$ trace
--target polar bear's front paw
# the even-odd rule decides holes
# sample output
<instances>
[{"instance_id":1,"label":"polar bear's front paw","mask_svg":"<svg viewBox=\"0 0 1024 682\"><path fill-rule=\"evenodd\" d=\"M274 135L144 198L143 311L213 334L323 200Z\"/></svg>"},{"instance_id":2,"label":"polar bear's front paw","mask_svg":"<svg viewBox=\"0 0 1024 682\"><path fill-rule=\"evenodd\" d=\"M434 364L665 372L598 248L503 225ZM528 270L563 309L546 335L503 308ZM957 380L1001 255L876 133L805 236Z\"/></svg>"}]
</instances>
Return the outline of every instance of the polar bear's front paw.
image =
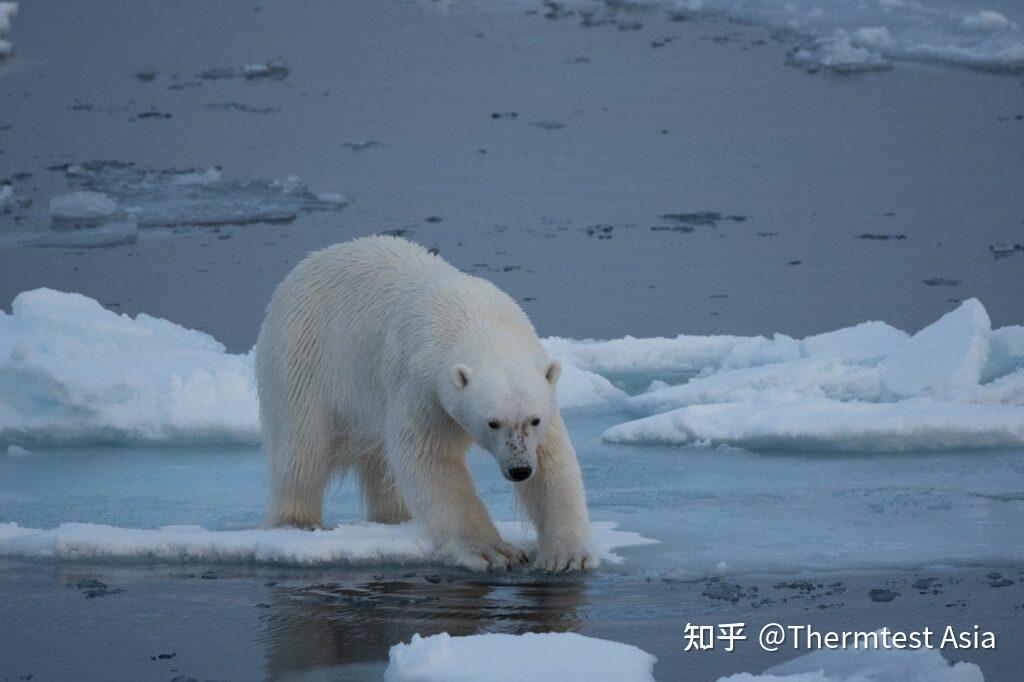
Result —
<instances>
[{"instance_id":1,"label":"polar bear's front paw","mask_svg":"<svg viewBox=\"0 0 1024 682\"><path fill-rule=\"evenodd\" d=\"M475 571L502 571L526 564L528 560L526 553L518 547L499 540L491 543L482 543L463 545L451 553L453 564Z\"/></svg>"},{"instance_id":2,"label":"polar bear's front paw","mask_svg":"<svg viewBox=\"0 0 1024 682\"><path fill-rule=\"evenodd\" d=\"M600 556L590 548L585 546L559 545L541 549L533 565L533 569L549 572L588 570L595 568L600 564Z\"/></svg>"}]
</instances>

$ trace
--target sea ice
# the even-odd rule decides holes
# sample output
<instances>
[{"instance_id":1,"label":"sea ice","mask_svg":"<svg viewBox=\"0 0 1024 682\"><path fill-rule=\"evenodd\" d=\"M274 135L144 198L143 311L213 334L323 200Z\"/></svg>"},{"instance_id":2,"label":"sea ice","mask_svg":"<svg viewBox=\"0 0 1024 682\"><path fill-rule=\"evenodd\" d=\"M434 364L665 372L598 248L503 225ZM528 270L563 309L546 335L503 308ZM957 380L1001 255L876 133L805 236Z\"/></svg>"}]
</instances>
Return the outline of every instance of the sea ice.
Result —
<instances>
[{"instance_id":1,"label":"sea ice","mask_svg":"<svg viewBox=\"0 0 1024 682\"><path fill-rule=\"evenodd\" d=\"M313 192L297 177L289 176L282 180L225 180L219 168L179 170L175 169L155 170L115 161L97 161L67 167L66 174L69 183L81 190L70 196L77 198L77 202L61 197L57 208L77 218L86 196L95 200L89 205L96 213L102 209L112 213L117 208L136 218L140 227L197 225L246 224L260 222L290 222L304 212L340 210L350 202L342 195L330 192L318 194ZM107 204L101 200L100 195L107 196ZM51 201L51 214L55 208Z\"/></svg>"},{"instance_id":2,"label":"sea ice","mask_svg":"<svg viewBox=\"0 0 1024 682\"><path fill-rule=\"evenodd\" d=\"M990 318L978 299L969 299L954 310L914 335L909 342L885 357L880 366L882 379L887 389L897 396L907 397L921 395L950 393L968 389L978 384L989 353Z\"/></svg>"},{"instance_id":3,"label":"sea ice","mask_svg":"<svg viewBox=\"0 0 1024 682\"><path fill-rule=\"evenodd\" d=\"M633 645L588 637L575 633L527 633L519 635L491 633L452 638L447 632L427 637L414 634L409 643L399 643L390 648L388 665L383 678L388 682L455 682L485 680L496 682L542 682L548 680L586 680L590 682L653 682L653 668L657 658Z\"/></svg>"},{"instance_id":4,"label":"sea ice","mask_svg":"<svg viewBox=\"0 0 1024 682\"><path fill-rule=\"evenodd\" d=\"M15 297L10 315L0 312L0 442L16 442L23 445L74 442L256 442L258 435L257 405L251 355L226 354L224 347L208 335L142 314L134 319L108 311L91 298L39 288Z\"/></svg>"},{"instance_id":5,"label":"sea ice","mask_svg":"<svg viewBox=\"0 0 1024 682\"><path fill-rule=\"evenodd\" d=\"M414 521L398 525L354 521L331 529L306 530L289 528L230 530L212 530L192 525L166 526L154 529L126 528L90 523L65 523L53 529L24 528L15 523L0 523L0 556L60 560L142 560L175 563L233 563L305 566L429 563L435 559L432 544ZM614 522L593 522L592 543L604 562L615 564L624 561L614 549L656 543L632 531L618 530ZM497 522L497 526L503 538L530 551L536 550L536 536L533 528L518 522Z\"/></svg>"},{"instance_id":6,"label":"sea ice","mask_svg":"<svg viewBox=\"0 0 1024 682\"><path fill-rule=\"evenodd\" d=\"M0 209L5 209L14 204L14 196L13 187L9 184L0 185Z\"/></svg>"},{"instance_id":7,"label":"sea ice","mask_svg":"<svg viewBox=\"0 0 1024 682\"><path fill-rule=\"evenodd\" d=\"M56 223L69 223L96 224L108 219L118 211L118 203L104 193L93 191L77 191L66 195L55 197L49 201L49 210L52 220Z\"/></svg>"},{"instance_id":8,"label":"sea ice","mask_svg":"<svg viewBox=\"0 0 1024 682\"><path fill-rule=\"evenodd\" d=\"M84 248L107 247L137 241L139 232L137 222L132 216L129 220L102 224L98 227L89 227L78 229L57 229L42 235L27 239L22 242L25 246L38 247L71 248Z\"/></svg>"},{"instance_id":9,"label":"sea ice","mask_svg":"<svg viewBox=\"0 0 1024 682\"><path fill-rule=\"evenodd\" d=\"M18 3L14 2L0 2L0 59L13 53L13 45L4 39L10 30L12 17L16 15L18 10Z\"/></svg>"}]
</instances>

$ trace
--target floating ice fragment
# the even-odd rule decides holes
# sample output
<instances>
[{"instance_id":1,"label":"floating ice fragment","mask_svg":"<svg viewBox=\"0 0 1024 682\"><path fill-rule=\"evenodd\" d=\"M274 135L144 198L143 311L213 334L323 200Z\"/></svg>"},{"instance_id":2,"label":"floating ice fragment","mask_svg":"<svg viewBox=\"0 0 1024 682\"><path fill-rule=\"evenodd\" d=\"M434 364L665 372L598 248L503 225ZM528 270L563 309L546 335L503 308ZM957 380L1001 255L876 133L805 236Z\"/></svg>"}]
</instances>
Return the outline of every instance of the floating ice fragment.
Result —
<instances>
[{"instance_id":1,"label":"floating ice fragment","mask_svg":"<svg viewBox=\"0 0 1024 682\"><path fill-rule=\"evenodd\" d=\"M477 680L496 682L541 682L547 680L586 680L590 682L653 682L653 668L657 660L654 656L632 645L588 637L575 633L526 633L519 635L491 633L459 637L453 637L446 632L426 637L414 634L409 643L398 643L390 648L389 664L384 674L385 682L467 682ZM515 662L496 665L496 661Z\"/></svg>"},{"instance_id":2,"label":"floating ice fragment","mask_svg":"<svg viewBox=\"0 0 1024 682\"><path fill-rule=\"evenodd\" d=\"M95 227L87 227L79 229L59 229L40 236L31 238L22 242L25 246L38 247L71 248L85 248L106 247L135 242L138 238L138 224L134 217L130 217L125 221L108 223Z\"/></svg>"},{"instance_id":3,"label":"floating ice fragment","mask_svg":"<svg viewBox=\"0 0 1024 682\"><path fill-rule=\"evenodd\" d=\"M1010 23L1008 19L998 12L986 10L982 10L977 13L965 16L961 22L962 26L971 30L987 32L997 31L1009 27Z\"/></svg>"},{"instance_id":4,"label":"floating ice fragment","mask_svg":"<svg viewBox=\"0 0 1024 682\"><path fill-rule=\"evenodd\" d=\"M101 192L91 191L77 191L69 194L55 197L49 201L49 211L54 222L80 222L85 223L101 221L110 217L118 211L118 203L107 195Z\"/></svg>"},{"instance_id":5,"label":"floating ice fragment","mask_svg":"<svg viewBox=\"0 0 1024 682\"><path fill-rule=\"evenodd\" d=\"M14 2L0 2L0 58L6 57L13 53L13 44L4 39L10 30L12 17L16 15L18 11L18 3Z\"/></svg>"},{"instance_id":6,"label":"floating ice fragment","mask_svg":"<svg viewBox=\"0 0 1024 682\"><path fill-rule=\"evenodd\" d=\"M336 194L316 195L298 177L290 176L282 180L225 180L220 168L155 170L115 161L97 161L67 167L66 174L71 184L91 194L102 193L126 212L135 216L140 227L167 226L245 224L261 222L290 222L303 213L338 210L347 205Z\"/></svg>"}]
</instances>

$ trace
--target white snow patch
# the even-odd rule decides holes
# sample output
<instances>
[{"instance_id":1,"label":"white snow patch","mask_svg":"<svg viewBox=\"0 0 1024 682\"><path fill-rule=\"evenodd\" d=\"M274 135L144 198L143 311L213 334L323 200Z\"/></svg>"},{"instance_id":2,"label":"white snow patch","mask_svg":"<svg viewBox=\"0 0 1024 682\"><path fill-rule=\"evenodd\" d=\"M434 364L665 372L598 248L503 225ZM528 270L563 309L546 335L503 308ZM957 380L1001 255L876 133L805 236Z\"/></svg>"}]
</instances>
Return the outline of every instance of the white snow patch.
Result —
<instances>
[{"instance_id":1,"label":"white snow patch","mask_svg":"<svg viewBox=\"0 0 1024 682\"><path fill-rule=\"evenodd\" d=\"M823 68L843 73L884 70L890 68L891 62L880 54L867 47L856 44L856 37L852 42L850 36L845 30L837 29L833 34L817 38L811 47L798 49L790 55L789 60L792 64L813 70ZM863 36L869 39L880 37L877 31Z\"/></svg>"},{"instance_id":2,"label":"white snow patch","mask_svg":"<svg viewBox=\"0 0 1024 682\"><path fill-rule=\"evenodd\" d=\"M572 364L563 363L561 373L556 385L557 400L560 408L567 409L612 405L621 402L627 397L625 393L616 387L607 379L595 373L580 369Z\"/></svg>"},{"instance_id":3,"label":"white snow patch","mask_svg":"<svg viewBox=\"0 0 1024 682\"><path fill-rule=\"evenodd\" d=\"M127 528L87 523L65 523L54 529L24 528L15 523L0 523L0 556L60 560L126 560L180 563L246 563L306 566L427 563L437 560L431 542L415 522L393 525L355 521L329 530L308 531L294 528L232 530L209 530L199 526L180 525L149 529ZM656 543L632 531L619 530L613 522L593 522L592 527L592 545L604 561L614 564L624 561L614 550L625 547ZM536 536L532 527L516 522L497 522L497 526L503 538L531 551L536 550Z\"/></svg>"},{"instance_id":4,"label":"white snow patch","mask_svg":"<svg viewBox=\"0 0 1024 682\"><path fill-rule=\"evenodd\" d=\"M847 648L815 651L770 668L760 675L741 673L721 678L718 682L984 682L982 671L976 664L960 661L953 664L948 663L938 650L926 648L915 649Z\"/></svg>"},{"instance_id":5,"label":"white snow patch","mask_svg":"<svg viewBox=\"0 0 1024 682\"><path fill-rule=\"evenodd\" d=\"M575 633L527 633L519 635L491 633L452 638L447 632L427 637L414 634L409 643L400 643L390 647L389 664L384 674L385 682L474 682L480 680L495 682L541 682L549 680L586 680L590 682L654 682L653 669L656 657L632 645L588 637Z\"/></svg>"}]
</instances>

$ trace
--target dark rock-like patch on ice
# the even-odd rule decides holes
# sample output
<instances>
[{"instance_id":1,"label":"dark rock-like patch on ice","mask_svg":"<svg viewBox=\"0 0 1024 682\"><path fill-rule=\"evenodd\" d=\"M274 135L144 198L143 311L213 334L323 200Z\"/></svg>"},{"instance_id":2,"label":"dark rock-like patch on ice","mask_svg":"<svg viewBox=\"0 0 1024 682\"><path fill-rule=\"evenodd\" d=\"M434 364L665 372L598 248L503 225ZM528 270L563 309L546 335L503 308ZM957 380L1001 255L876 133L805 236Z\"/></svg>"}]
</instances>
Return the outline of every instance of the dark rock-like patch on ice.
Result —
<instances>
[{"instance_id":1,"label":"dark rock-like patch on ice","mask_svg":"<svg viewBox=\"0 0 1024 682\"><path fill-rule=\"evenodd\" d=\"M155 110L149 110L140 113L135 116L135 120L164 120L172 118L172 114Z\"/></svg>"},{"instance_id":2,"label":"dark rock-like patch on ice","mask_svg":"<svg viewBox=\"0 0 1024 682\"><path fill-rule=\"evenodd\" d=\"M921 281L928 286L936 286L955 287L960 285L960 280L949 278L929 278Z\"/></svg>"},{"instance_id":3,"label":"dark rock-like patch on ice","mask_svg":"<svg viewBox=\"0 0 1024 682\"><path fill-rule=\"evenodd\" d=\"M380 145L379 141L373 140L350 140L342 143L342 146L354 151L363 151Z\"/></svg>"},{"instance_id":4,"label":"dark rock-like patch on ice","mask_svg":"<svg viewBox=\"0 0 1024 682\"><path fill-rule=\"evenodd\" d=\"M538 121L531 124L531 126L539 129L546 130L559 130L565 127L566 124L556 121Z\"/></svg>"},{"instance_id":5,"label":"dark rock-like patch on ice","mask_svg":"<svg viewBox=\"0 0 1024 682\"><path fill-rule=\"evenodd\" d=\"M116 207L105 214L111 217L118 215L133 216L140 227L208 226L268 222L284 223L293 221L302 213L339 210L349 203L345 197L335 193L314 193L298 178L290 176L282 180L224 180L220 168L194 169L150 169L119 161L96 161L54 168L64 171L67 179L78 195L89 193L97 198L101 196ZM75 222L76 215L61 215L62 220Z\"/></svg>"},{"instance_id":6,"label":"dark rock-like patch on ice","mask_svg":"<svg viewBox=\"0 0 1024 682\"><path fill-rule=\"evenodd\" d=\"M906 235L901 233L897 234L875 233L865 233L857 236L858 238L864 240L882 241L897 240L906 240Z\"/></svg>"},{"instance_id":7,"label":"dark rock-like patch on ice","mask_svg":"<svg viewBox=\"0 0 1024 682\"><path fill-rule=\"evenodd\" d=\"M491 118L495 120L509 120L516 119L518 116L517 112L511 111L506 112L492 112Z\"/></svg>"},{"instance_id":8,"label":"dark rock-like patch on ice","mask_svg":"<svg viewBox=\"0 0 1024 682\"><path fill-rule=\"evenodd\" d=\"M68 586L84 592L86 599L90 599L118 594L125 591L121 588L113 588L98 580L92 579L82 579L77 583L73 584L69 582Z\"/></svg>"}]
</instances>

